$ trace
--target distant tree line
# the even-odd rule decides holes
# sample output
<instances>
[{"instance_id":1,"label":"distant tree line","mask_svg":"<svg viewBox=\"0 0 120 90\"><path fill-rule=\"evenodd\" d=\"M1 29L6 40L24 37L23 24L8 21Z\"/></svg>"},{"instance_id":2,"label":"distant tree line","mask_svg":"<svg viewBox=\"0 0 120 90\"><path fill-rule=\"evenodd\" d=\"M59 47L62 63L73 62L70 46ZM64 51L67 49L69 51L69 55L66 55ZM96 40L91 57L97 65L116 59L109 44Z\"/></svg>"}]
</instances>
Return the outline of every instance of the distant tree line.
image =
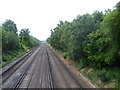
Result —
<instances>
[{"instance_id":1,"label":"distant tree line","mask_svg":"<svg viewBox=\"0 0 120 90\"><path fill-rule=\"evenodd\" d=\"M39 45L39 40L34 37L28 34L30 33L30 32L28 28L22 29L20 32L20 34L18 34L18 30L16 24L11 20L6 20L2 25L0 28L0 30L2 33L2 52L5 53L9 52L10 51L22 51L20 50L25 51Z\"/></svg>"},{"instance_id":2,"label":"distant tree line","mask_svg":"<svg viewBox=\"0 0 120 90\"><path fill-rule=\"evenodd\" d=\"M81 63L81 68L88 66L99 68L109 65L118 65L119 67L118 63L120 63L120 2L113 8L115 9L111 10L109 9L104 12L95 11L94 13L90 14L78 15L77 18L70 22L64 21L66 22L60 21L60 22L57 27L52 30L51 29L51 34L50 38L47 39L47 41L50 45L56 49L61 51L64 53L64 57Z\"/></svg>"}]
</instances>

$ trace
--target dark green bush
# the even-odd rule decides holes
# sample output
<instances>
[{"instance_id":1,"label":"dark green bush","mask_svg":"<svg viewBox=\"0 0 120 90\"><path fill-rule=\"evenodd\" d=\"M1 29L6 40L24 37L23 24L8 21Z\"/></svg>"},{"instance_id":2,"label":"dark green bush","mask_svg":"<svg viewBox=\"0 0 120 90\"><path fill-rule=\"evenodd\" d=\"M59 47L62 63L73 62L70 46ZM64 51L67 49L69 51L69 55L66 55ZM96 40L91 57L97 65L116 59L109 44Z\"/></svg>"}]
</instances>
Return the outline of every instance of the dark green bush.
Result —
<instances>
[{"instance_id":1,"label":"dark green bush","mask_svg":"<svg viewBox=\"0 0 120 90\"><path fill-rule=\"evenodd\" d=\"M119 88L120 88L120 72L119 70L116 76L117 78L117 82L116 87Z\"/></svg>"},{"instance_id":2,"label":"dark green bush","mask_svg":"<svg viewBox=\"0 0 120 90\"><path fill-rule=\"evenodd\" d=\"M63 57L66 59L68 57L68 53L63 53Z\"/></svg>"},{"instance_id":3,"label":"dark green bush","mask_svg":"<svg viewBox=\"0 0 120 90\"><path fill-rule=\"evenodd\" d=\"M9 61L10 58L6 56L3 56L2 59L2 61Z\"/></svg>"},{"instance_id":4,"label":"dark green bush","mask_svg":"<svg viewBox=\"0 0 120 90\"><path fill-rule=\"evenodd\" d=\"M89 64L88 62L90 62L86 60L88 59L84 58L81 58L79 64L80 69L87 67Z\"/></svg>"},{"instance_id":5,"label":"dark green bush","mask_svg":"<svg viewBox=\"0 0 120 90\"><path fill-rule=\"evenodd\" d=\"M111 72L111 70L103 69L102 70L98 70L97 75L100 79L102 82L107 82L111 80L111 79L115 79L116 77L115 73L117 73L117 71L116 70Z\"/></svg>"}]
</instances>

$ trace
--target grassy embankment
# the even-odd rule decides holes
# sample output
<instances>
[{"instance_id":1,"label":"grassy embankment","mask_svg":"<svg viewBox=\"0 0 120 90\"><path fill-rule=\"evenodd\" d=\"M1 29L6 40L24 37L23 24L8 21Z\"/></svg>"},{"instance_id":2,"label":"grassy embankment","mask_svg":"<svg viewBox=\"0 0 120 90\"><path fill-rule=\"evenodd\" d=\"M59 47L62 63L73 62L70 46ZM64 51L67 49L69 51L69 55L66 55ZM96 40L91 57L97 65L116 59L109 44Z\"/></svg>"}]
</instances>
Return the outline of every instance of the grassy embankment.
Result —
<instances>
[{"instance_id":1,"label":"grassy embankment","mask_svg":"<svg viewBox=\"0 0 120 90\"><path fill-rule=\"evenodd\" d=\"M58 50L55 51L58 52L62 57L63 55L64 59L68 60L73 64L74 64L79 72L86 77L94 84L101 88L120 88L120 69L117 67L112 66L106 67L100 69L88 67L83 67L82 69L82 63L75 61L69 59L69 57L67 57L66 53L64 53Z\"/></svg>"},{"instance_id":2,"label":"grassy embankment","mask_svg":"<svg viewBox=\"0 0 120 90\"><path fill-rule=\"evenodd\" d=\"M17 51L19 50L13 51L7 51L6 53L2 53L2 64L1 62L0 67L4 67L5 65L10 63L11 62L15 60L26 53L27 52L31 50L29 49L25 49L27 50L22 51L24 50Z\"/></svg>"}]
</instances>

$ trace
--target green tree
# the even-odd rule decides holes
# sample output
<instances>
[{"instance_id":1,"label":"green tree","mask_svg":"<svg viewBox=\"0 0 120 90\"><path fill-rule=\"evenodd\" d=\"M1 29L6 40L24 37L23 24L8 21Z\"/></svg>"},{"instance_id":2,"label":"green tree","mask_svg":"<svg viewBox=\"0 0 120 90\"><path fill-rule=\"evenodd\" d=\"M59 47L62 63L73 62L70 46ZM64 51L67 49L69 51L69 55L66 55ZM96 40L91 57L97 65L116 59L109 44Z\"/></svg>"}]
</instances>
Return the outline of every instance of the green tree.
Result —
<instances>
[{"instance_id":1,"label":"green tree","mask_svg":"<svg viewBox=\"0 0 120 90\"><path fill-rule=\"evenodd\" d=\"M31 48L39 45L39 43L40 43L38 39L37 39L32 36L30 36L30 44L29 45Z\"/></svg>"},{"instance_id":2,"label":"green tree","mask_svg":"<svg viewBox=\"0 0 120 90\"><path fill-rule=\"evenodd\" d=\"M62 51L63 52L67 53L70 59L75 60L77 60L81 58L86 56L83 50L83 43L87 41L86 36L93 31L95 31L98 27L99 29L100 23L100 21L101 23L103 19L102 12L99 12L97 11L92 14L93 15L87 14L76 16L78 17L71 22L64 21L66 22L64 22L60 21L60 23L56 28L51 31L51 35L49 39L50 40L48 40L51 45L52 46L56 49L58 49Z\"/></svg>"},{"instance_id":3,"label":"green tree","mask_svg":"<svg viewBox=\"0 0 120 90\"><path fill-rule=\"evenodd\" d=\"M2 25L5 30L7 31L11 31L15 33L17 33L17 31L18 31L15 23L11 20L6 20Z\"/></svg>"},{"instance_id":4,"label":"green tree","mask_svg":"<svg viewBox=\"0 0 120 90\"><path fill-rule=\"evenodd\" d=\"M120 32L120 14L119 9L117 6L116 9L112 11L107 15L104 18L103 22L101 24L100 29L99 29L96 31L91 33L86 37L88 37L88 41L86 45L85 46L85 52L86 52L88 56L88 60L90 60L91 64L96 67L100 67L108 65L115 64L119 63L120 53L119 55L120 47L120 36L119 38Z\"/></svg>"},{"instance_id":5,"label":"green tree","mask_svg":"<svg viewBox=\"0 0 120 90\"><path fill-rule=\"evenodd\" d=\"M24 45L28 47L30 43L30 35L29 34L30 32L28 28L24 28L26 29L22 29L20 32L20 36L19 34L20 38L20 42L23 46Z\"/></svg>"},{"instance_id":6,"label":"green tree","mask_svg":"<svg viewBox=\"0 0 120 90\"><path fill-rule=\"evenodd\" d=\"M18 50L20 48L19 43L19 39L18 35L13 32L10 32L3 29L5 28L2 28L2 44L3 52L14 50Z\"/></svg>"},{"instance_id":7,"label":"green tree","mask_svg":"<svg viewBox=\"0 0 120 90\"><path fill-rule=\"evenodd\" d=\"M21 48L25 49L26 48L31 48L39 45L39 40L35 38L34 37L29 35L30 32L28 28L24 28L26 29L22 29L20 32L19 36L20 38Z\"/></svg>"}]
</instances>

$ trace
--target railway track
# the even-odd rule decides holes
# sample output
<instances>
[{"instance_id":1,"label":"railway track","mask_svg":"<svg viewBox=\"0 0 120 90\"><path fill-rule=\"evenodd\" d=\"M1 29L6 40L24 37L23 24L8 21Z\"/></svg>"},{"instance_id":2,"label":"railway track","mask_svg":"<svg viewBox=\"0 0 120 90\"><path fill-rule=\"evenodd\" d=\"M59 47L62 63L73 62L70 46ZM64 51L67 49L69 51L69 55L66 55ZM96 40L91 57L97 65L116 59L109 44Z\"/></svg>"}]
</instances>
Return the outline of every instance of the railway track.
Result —
<instances>
[{"instance_id":1,"label":"railway track","mask_svg":"<svg viewBox=\"0 0 120 90\"><path fill-rule=\"evenodd\" d=\"M16 71L26 60L28 58L33 54L35 50L31 50L31 51L22 56L20 59L11 66L6 69L7 70L2 71L2 74L0 75L2 78L2 83L3 83Z\"/></svg>"},{"instance_id":2,"label":"railway track","mask_svg":"<svg viewBox=\"0 0 120 90\"><path fill-rule=\"evenodd\" d=\"M75 85L76 86L71 88L82 88L81 83L81 81L80 83L78 79L67 67L59 58L53 50L49 47L48 50L49 48L49 52L50 56L52 56L55 62L55 63L57 66L60 73L65 80L69 82L66 82L67 86L70 87L71 87L71 85L68 79L71 79ZM54 83L56 83L55 81ZM56 87L57 87L57 86L56 85Z\"/></svg>"},{"instance_id":3,"label":"railway track","mask_svg":"<svg viewBox=\"0 0 120 90\"><path fill-rule=\"evenodd\" d=\"M13 88L15 89L19 88L19 87L21 84L23 80L27 74L28 70L29 70L31 65L32 65L33 62L31 62L25 67L27 67L22 73L19 78L17 82L15 84ZM35 58L38 54L37 54L33 57Z\"/></svg>"},{"instance_id":4,"label":"railway track","mask_svg":"<svg viewBox=\"0 0 120 90\"><path fill-rule=\"evenodd\" d=\"M49 88L53 88L52 89L54 88L53 80L51 67L50 62L49 55L47 49L46 50L46 55L48 66L49 77L48 77L50 82L49 83Z\"/></svg>"},{"instance_id":5,"label":"railway track","mask_svg":"<svg viewBox=\"0 0 120 90\"><path fill-rule=\"evenodd\" d=\"M55 88L84 88L81 82L71 70L69 70L67 66L62 62L58 56L46 43L42 43L36 50L32 51L24 57L22 59L28 58L26 59L29 59L25 61L23 60L16 62L16 65L11 66L9 70L8 68L8 71L4 71L2 75L3 79L2 85L3 83L3 89L6 88L11 88L15 90L19 88L24 88L28 89L33 88L48 88L52 90Z\"/></svg>"},{"instance_id":6,"label":"railway track","mask_svg":"<svg viewBox=\"0 0 120 90\"><path fill-rule=\"evenodd\" d=\"M50 88L52 90L54 88L52 76L50 63L48 55L48 53L44 44L40 46L41 48L37 50L33 53L30 54L32 54L28 59L30 58L30 60L26 60L26 62L25 62L21 65L17 64L17 66L19 65L19 67L16 68L14 65L9 70L14 71L12 74L13 75L9 76L9 78L2 83L3 85L3 89L6 88L11 88L15 90L19 88L29 88L27 89L32 88ZM7 72L7 70L5 75L9 74L10 71ZM18 69L16 70L15 71L11 69L15 69L14 68ZM26 79L29 78L27 81L27 82L26 84Z\"/></svg>"},{"instance_id":7,"label":"railway track","mask_svg":"<svg viewBox=\"0 0 120 90\"><path fill-rule=\"evenodd\" d=\"M23 57L18 61L10 67L7 69L2 73L2 84L3 88L13 88L14 89L19 88L20 85L22 81L27 73L27 71L28 71L31 64L33 63L31 59L31 61L31 62L27 60L24 59L27 59L33 55L34 54L35 54L33 58L32 59L33 59L38 55L37 52L39 52L35 50L37 49L31 51L27 54L23 56L25 57ZM9 82L9 77L11 79L12 74L14 77L14 73L18 71L16 70L20 70L18 69L21 68L22 66L21 73L20 71L20 75L17 76L15 81L11 82L13 83L7 83L6 85L6 82ZM23 67L22 67L24 64L24 63L28 62L23 69Z\"/></svg>"},{"instance_id":8,"label":"railway track","mask_svg":"<svg viewBox=\"0 0 120 90\"><path fill-rule=\"evenodd\" d=\"M46 50L46 47L44 45L44 43L41 47L41 52L39 54L39 58L38 56L37 63L35 65L34 70L36 71L33 72L32 68L28 74L28 77L25 78L30 78L30 80L26 81L29 82L28 85L25 86L24 84L26 83L24 83L20 86L23 88L23 87L28 88L48 88L53 89L54 88L53 81L51 74L52 74L51 71L49 60L48 53ZM25 80L22 82L26 82ZM32 76L31 74L32 72Z\"/></svg>"}]
</instances>

